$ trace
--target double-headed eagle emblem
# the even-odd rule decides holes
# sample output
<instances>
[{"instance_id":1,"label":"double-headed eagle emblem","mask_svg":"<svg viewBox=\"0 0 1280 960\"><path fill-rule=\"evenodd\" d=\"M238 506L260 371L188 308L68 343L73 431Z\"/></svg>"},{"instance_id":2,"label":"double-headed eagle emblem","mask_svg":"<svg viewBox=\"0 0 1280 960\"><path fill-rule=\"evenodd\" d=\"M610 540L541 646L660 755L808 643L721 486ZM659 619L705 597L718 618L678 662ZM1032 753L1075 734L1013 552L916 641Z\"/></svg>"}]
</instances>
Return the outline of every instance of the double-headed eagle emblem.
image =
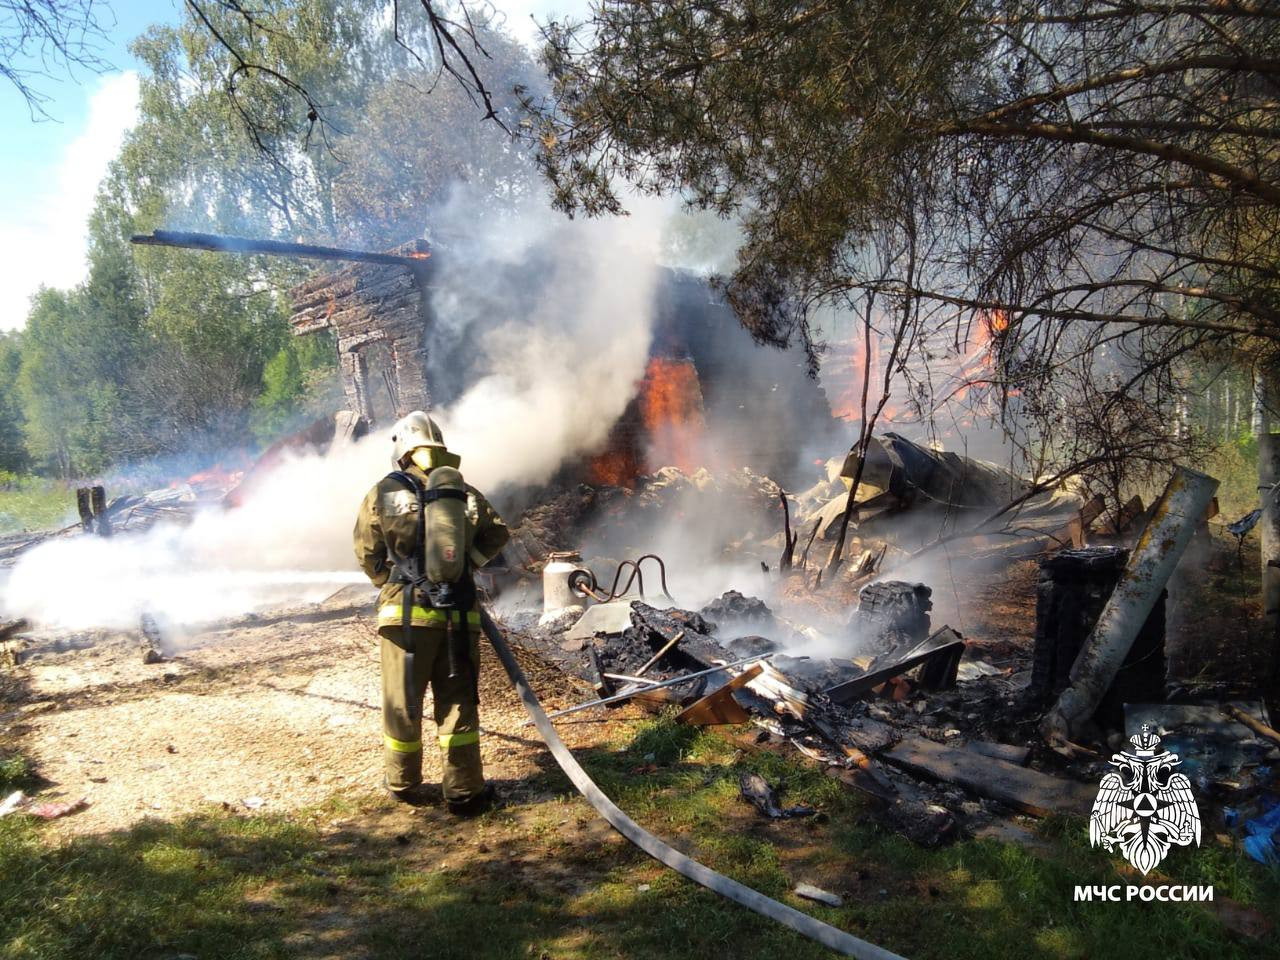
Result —
<instances>
[{"instance_id":1,"label":"double-headed eagle emblem","mask_svg":"<svg viewBox=\"0 0 1280 960\"><path fill-rule=\"evenodd\" d=\"M1164 859L1172 845L1200 845L1201 819L1186 776L1173 770L1181 761L1177 755L1159 748L1160 738L1153 733L1149 724L1143 724L1140 733L1130 738L1133 750L1114 754L1109 763L1118 769L1103 776L1090 818L1089 829L1091 847L1100 844L1109 852L1117 848L1144 876Z\"/></svg>"}]
</instances>

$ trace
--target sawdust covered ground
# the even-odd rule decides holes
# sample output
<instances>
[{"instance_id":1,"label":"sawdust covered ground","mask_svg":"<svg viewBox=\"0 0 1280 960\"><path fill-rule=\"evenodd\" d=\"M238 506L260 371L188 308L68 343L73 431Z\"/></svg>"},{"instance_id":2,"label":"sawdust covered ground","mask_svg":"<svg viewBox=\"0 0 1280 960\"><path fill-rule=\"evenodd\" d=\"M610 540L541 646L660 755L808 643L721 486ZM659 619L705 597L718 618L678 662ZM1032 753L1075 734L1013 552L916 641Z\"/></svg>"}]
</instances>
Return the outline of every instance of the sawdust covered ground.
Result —
<instances>
[{"instance_id":1,"label":"sawdust covered ground","mask_svg":"<svg viewBox=\"0 0 1280 960\"><path fill-rule=\"evenodd\" d=\"M5 745L22 751L48 785L40 794L41 800L89 799L89 808L53 822L52 831L66 836L117 830L149 817L170 820L210 807L287 813L344 794L365 795L381 786L381 742L378 650L370 602L337 601L298 611L280 611L223 623L183 638L187 648L166 663L144 664L138 634L98 634L39 638L28 646L22 665L8 669L0 707ZM550 760L492 651L482 644L481 705L485 770L506 794L518 792L520 779L547 766ZM521 662L548 710L589 699L589 689L528 655ZM568 723L561 732L571 746L591 746L602 734L602 724ZM427 751L426 781L439 782L439 755Z\"/></svg>"}]
</instances>

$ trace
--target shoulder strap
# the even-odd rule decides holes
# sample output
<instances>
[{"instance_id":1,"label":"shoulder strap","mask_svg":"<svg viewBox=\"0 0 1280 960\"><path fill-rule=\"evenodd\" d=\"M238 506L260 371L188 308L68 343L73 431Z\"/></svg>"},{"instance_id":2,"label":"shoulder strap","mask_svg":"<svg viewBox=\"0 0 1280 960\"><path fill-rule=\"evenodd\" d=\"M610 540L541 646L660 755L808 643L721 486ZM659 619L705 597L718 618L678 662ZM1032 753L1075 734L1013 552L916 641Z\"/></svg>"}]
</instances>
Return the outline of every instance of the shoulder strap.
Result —
<instances>
[{"instance_id":1,"label":"shoulder strap","mask_svg":"<svg viewBox=\"0 0 1280 960\"><path fill-rule=\"evenodd\" d=\"M444 488L438 488L425 491L423 498L426 502L432 502L443 499L454 499L464 501L468 500L468 493L464 490L460 490Z\"/></svg>"},{"instance_id":2,"label":"shoulder strap","mask_svg":"<svg viewBox=\"0 0 1280 960\"><path fill-rule=\"evenodd\" d=\"M402 471L392 471L385 479L391 479L399 482L420 495L423 491L422 485L418 479L408 472Z\"/></svg>"}]
</instances>

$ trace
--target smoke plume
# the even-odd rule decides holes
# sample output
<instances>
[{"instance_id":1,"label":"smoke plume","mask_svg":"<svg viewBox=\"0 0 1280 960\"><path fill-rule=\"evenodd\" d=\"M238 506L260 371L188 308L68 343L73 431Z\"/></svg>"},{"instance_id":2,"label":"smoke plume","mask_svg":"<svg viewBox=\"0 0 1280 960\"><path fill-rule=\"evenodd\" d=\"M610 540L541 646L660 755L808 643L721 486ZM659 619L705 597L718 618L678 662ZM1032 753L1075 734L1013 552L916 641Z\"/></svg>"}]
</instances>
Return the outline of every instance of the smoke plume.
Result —
<instances>
[{"instance_id":1,"label":"smoke plume","mask_svg":"<svg viewBox=\"0 0 1280 960\"><path fill-rule=\"evenodd\" d=\"M644 371L652 335L654 288L666 205L653 202L634 204L631 217L571 222L539 208L513 215L490 214L476 224L466 191L459 191L439 217L441 280L431 293L433 391L449 447L462 455L466 478L486 490L545 482L566 459L598 449L631 398Z\"/></svg>"}]
</instances>

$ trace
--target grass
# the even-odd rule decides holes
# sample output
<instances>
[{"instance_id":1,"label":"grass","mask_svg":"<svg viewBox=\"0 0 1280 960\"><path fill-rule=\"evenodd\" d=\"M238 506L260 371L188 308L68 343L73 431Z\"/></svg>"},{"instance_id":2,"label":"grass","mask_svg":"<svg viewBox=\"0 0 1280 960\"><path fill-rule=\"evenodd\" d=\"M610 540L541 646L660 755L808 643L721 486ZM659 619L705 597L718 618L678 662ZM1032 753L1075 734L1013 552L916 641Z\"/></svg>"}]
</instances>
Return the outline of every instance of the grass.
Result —
<instances>
[{"instance_id":1,"label":"grass","mask_svg":"<svg viewBox=\"0 0 1280 960\"><path fill-rule=\"evenodd\" d=\"M540 797L459 825L431 807L408 815L376 797L345 798L292 816L241 816L214 808L173 823L147 822L117 834L54 844L26 817L0 819L0 958L264 958L321 956L530 958L675 957L704 956L802 960L830 956L826 950L696 887L604 831L592 831L594 814L557 773L547 773L525 784ZM1277 957L1275 940L1242 940L1226 931L1209 908L1198 905L1073 903L1074 884L1127 883L1116 857L1089 848L1082 820L1055 819L1038 828L1046 854L990 840L967 840L939 850L921 850L880 827L855 796L815 770L771 754L742 753L717 735L660 721L643 724L623 741L582 755L589 772L640 822L715 869L889 949L913 958L1062 958ZM1217 893L1275 917L1280 901L1280 878L1210 840L1198 851L1178 850L1164 863L1170 883L1214 883ZM783 801L818 806L820 817L775 823L764 820L737 798L737 775L748 768L783 786ZM846 905L835 909L797 899L789 891L801 879L840 893Z\"/></svg>"},{"instance_id":2,"label":"grass","mask_svg":"<svg viewBox=\"0 0 1280 960\"><path fill-rule=\"evenodd\" d=\"M62 526L75 520L75 498L73 489L66 482L36 477L19 477L0 470L0 535Z\"/></svg>"},{"instance_id":3,"label":"grass","mask_svg":"<svg viewBox=\"0 0 1280 960\"><path fill-rule=\"evenodd\" d=\"M1217 495L1223 515L1229 520L1233 521L1259 506L1258 475L1258 444L1256 438L1249 436L1222 445L1213 451L1201 468L1221 481Z\"/></svg>"},{"instance_id":4,"label":"grass","mask_svg":"<svg viewBox=\"0 0 1280 960\"><path fill-rule=\"evenodd\" d=\"M19 754L13 754L0 752L0 794L6 794L17 789L28 789L36 785L37 781L26 758Z\"/></svg>"}]
</instances>

